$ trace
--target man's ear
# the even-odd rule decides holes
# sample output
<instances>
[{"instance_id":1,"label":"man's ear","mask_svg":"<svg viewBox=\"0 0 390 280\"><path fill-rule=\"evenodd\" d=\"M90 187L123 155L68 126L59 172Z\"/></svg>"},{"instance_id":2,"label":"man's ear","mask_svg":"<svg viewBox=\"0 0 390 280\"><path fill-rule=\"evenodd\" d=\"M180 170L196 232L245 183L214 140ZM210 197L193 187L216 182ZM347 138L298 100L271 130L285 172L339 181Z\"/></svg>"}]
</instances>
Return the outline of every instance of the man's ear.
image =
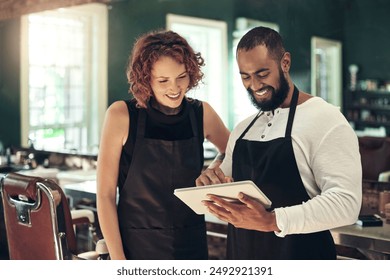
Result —
<instances>
[{"instance_id":1,"label":"man's ear","mask_svg":"<svg viewBox=\"0 0 390 280\"><path fill-rule=\"evenodd\" d=\"M286 73L290 71L289 70L291 65L291 56L289 52L285 52L282 58L280 64L281 62L281 68L285 74Z\"/></svg>"}]
</instances>

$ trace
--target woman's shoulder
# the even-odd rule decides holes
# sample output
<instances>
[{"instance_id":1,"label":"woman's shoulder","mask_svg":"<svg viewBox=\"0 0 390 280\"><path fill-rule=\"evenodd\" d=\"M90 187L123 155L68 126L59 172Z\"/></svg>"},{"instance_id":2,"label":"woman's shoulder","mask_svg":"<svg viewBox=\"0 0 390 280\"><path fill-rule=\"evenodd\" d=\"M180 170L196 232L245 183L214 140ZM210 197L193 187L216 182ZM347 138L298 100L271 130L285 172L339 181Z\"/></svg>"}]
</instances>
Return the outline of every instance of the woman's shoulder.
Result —
<instances>
[{"instance_id":1,"label":"woman's shoulder","mask_svg":"<svg viewBox=\"0 0 390 280\"><path fill-rule=\"evenodd\" d=\"M138 105L137 100L135 98L131 98L131 99L124 100L124 101L127 106L129 111L138 111L140 109Z\"/></svg>"},{"instance_id":2,"label":"woman's shoulder","mask_svg":"<svg viewBox=\"0 0 390 280\"><path fill-rule=\"evenodd\" d=\"M119 101L115 101L109 105L108 110L110 112L115 112L120 111L127 107L126 102L127 101L117 100Z\"/></svg>"},{"instance_id":3,"label":"woman's shoulder","mask_svg":"<svg viewBox=\"0 0 390 280\"><path fill-rule=\"evenodd\" d=\"M135 99L128 99L126 100L121 100L115 101L109 106L108 110L110 111L119 112L126 111L132 114L135 112L138 112L140 108L137 105L137 103Z\"/></svg>"},{"instance_id":4,"label":"woman's shoulder","mask_svg":"<svg viewBox=\"0 0 390 280\"><path fill-rule=\"evenodd\" d=\"M107 111L107 115L113 117L113 118L117 118L128 117L130 112L132 111L131 108L132 108L131 101L125 100L119 100L114 102L108 107Z\"/></svg>"}]
</instances>

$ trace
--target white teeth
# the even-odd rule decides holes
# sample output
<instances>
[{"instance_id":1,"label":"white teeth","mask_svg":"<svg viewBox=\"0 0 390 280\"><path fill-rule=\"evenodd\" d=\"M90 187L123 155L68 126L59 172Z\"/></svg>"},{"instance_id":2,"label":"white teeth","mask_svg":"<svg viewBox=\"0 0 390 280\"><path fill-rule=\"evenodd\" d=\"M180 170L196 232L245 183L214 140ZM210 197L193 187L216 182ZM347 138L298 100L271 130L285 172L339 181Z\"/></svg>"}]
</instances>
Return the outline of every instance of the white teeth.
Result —
<instances>
[{"instance_id":1,"label":"white teeth","mask_svg":"<svg viewBox=\"0 0 390 280\"><path fill-rule=\"evenodd\" d=\"M263 89L265 90L257 91L255 93L256 95L261 96L265 95L267 93L267 89Z\"/></svg>"},{"instance_id":2,"label":"white teeth","mask_svg":"<svg viewBox=\"0 0 390 280\"><path fill-rule=\"evenodd\" d=\"M176 94L168 94L167 96L171 98L175 98L179 97L180 93Z\"/></svg>"}]
</instances>

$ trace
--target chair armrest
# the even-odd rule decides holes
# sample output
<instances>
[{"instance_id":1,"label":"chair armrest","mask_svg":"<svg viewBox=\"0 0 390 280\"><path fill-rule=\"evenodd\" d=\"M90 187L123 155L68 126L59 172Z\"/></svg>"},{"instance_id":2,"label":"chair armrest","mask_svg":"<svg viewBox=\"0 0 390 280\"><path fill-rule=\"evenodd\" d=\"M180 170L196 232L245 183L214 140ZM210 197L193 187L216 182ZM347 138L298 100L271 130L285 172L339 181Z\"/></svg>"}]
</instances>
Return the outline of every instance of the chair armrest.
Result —
<instances>
[{"instance_id":1,"label":"chair armrest","mask_svg":"<svg viewBox=\"0 0 390 280\"><path fill-rule=\"evenodd\" d=\"M381 182L390 182L390 169L389 171L385 171L380 173L379 176L378 181Z\"/></svg>"},{"instance_id":2,"label":"chair armrest","mask_svg":"<svg viewBox=\"0 0 390 280\"><path fill-rule=\"evenodd\" d=\"M71 215L73 224L84 223L88 223L93 224L95 220L95 218L94 214L92 210L84 209L78 209L74 210L71 210Z\"/></svg>"},{"instance_id":3,"label":"chair armrest","mask_svg":"<svg viewBox=\"0 0 390 280\"><path fill-rule=\"evenodd\" d=\"M105 260L109 259L108 249L104 240L105 239L100 239L97 243L95 249L95 251L90 251L81 253L76 256L74 256L75 259L92 260Z\"/></svg>"},{"instance_id":4,"label":"chair armrest","mask_svg":"<svg viewBox=\"0 0 390 280\"><path fill-rule=\"evenodd\" d=\"M77 255L77 259L88 260L98 260L99 258L99 254L95 251L87 251L89 252L84 252Z\"/></svg>"}]
</instances>

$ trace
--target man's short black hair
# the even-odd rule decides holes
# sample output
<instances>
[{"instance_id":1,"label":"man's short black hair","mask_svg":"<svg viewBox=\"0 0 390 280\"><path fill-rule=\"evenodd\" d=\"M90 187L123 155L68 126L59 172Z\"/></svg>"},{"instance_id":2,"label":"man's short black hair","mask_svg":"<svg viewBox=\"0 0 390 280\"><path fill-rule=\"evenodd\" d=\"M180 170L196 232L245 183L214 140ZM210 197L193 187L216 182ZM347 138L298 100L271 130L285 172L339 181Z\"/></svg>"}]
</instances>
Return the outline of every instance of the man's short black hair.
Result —
<instances>
[{"instance_id":1,"label":"man's short black hair","mask_svg":"<svg viewBox=\"0 0 390 280\"><path fill-rule=\"evenodd\" d=\"M240 50L248 51L260 45L264 45L267 49L269 54L272 58L276 60L280 60L285 52L285 50L282 38L278 32L272 29L267 27L260 26L252 29L245 34L240 40L237 47L237 52Z\"/></svg>"}]
</instances>

